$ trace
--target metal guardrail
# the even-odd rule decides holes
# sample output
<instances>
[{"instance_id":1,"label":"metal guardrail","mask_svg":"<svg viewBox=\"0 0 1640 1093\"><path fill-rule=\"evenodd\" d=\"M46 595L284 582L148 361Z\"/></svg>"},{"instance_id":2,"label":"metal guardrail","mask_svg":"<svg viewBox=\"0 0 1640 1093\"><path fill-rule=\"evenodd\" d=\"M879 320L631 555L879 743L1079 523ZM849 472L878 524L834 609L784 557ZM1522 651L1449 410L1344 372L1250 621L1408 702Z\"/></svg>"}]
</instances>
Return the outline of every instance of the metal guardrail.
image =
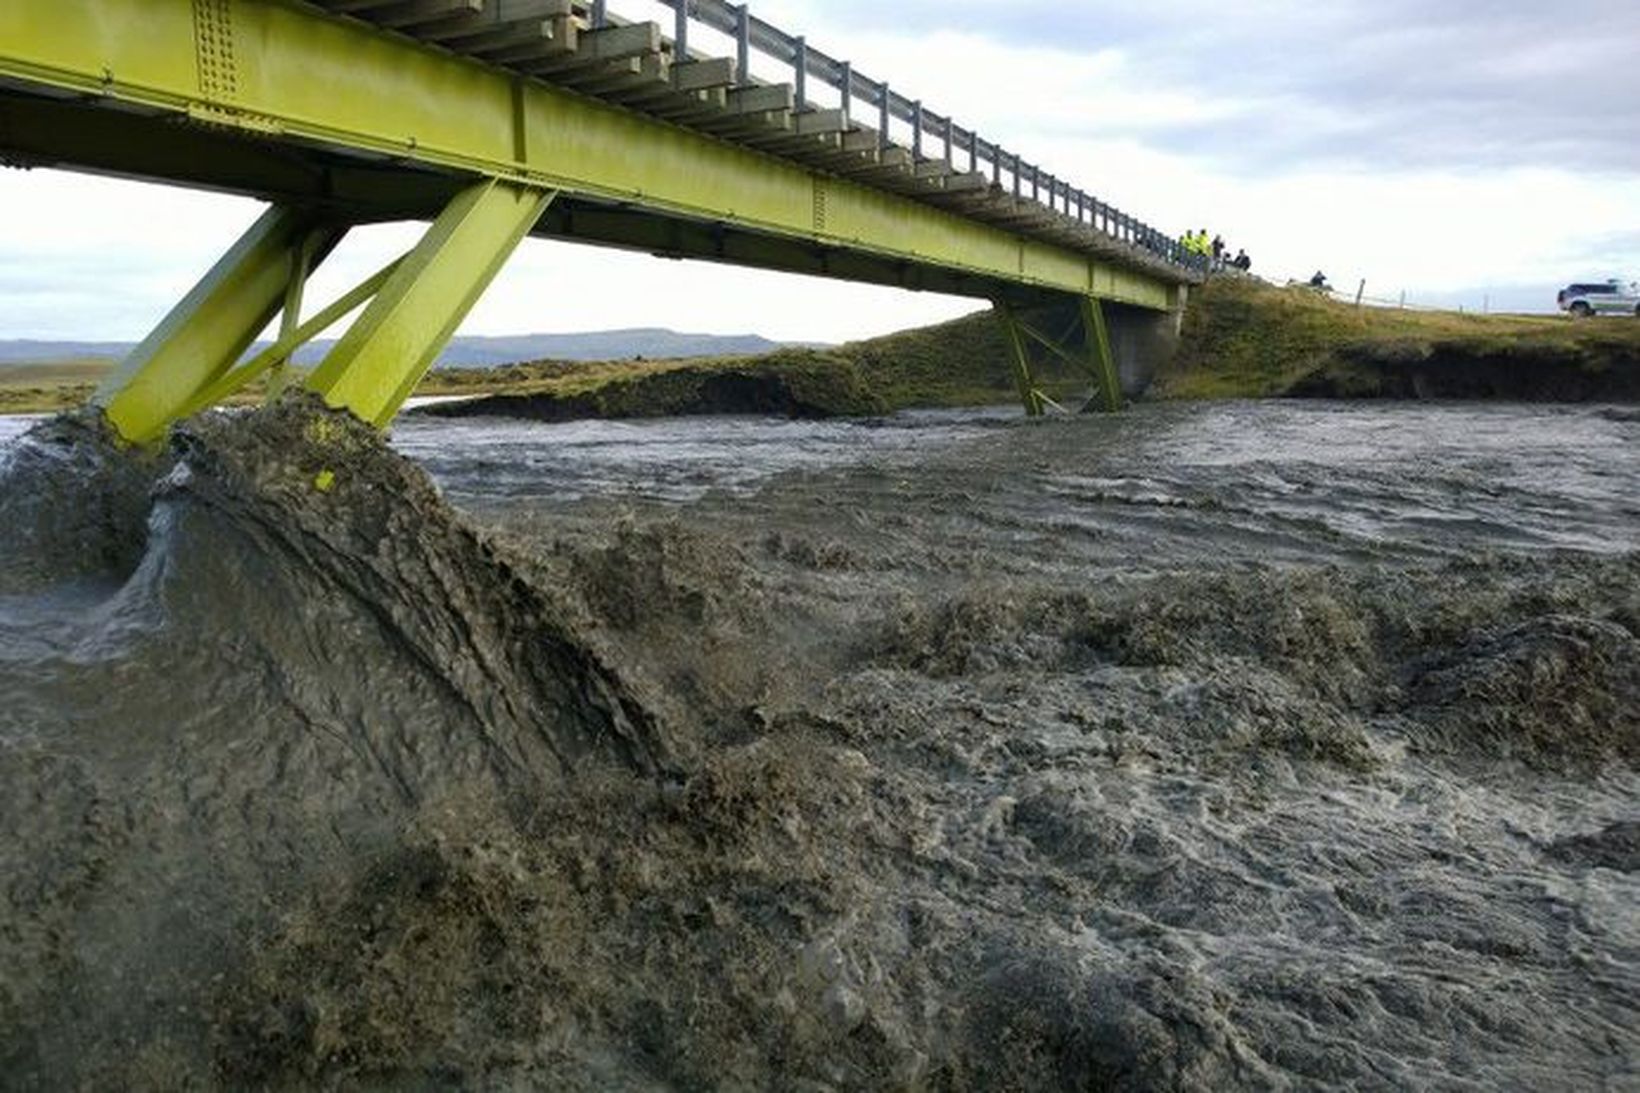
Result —
<instances>
[{"instance_id":1,"label":"metal guardrail","mask_svg":"<svg viewBox=\"0 0 1640 1093\"><path fill-rule=\"evenodd\" d=\"M754 51L792 68L795 104L799 110L813 108L807 93L815 83L838 92L845 121L851 120L856 100L874 109L881 150L895 146L890 131L896 119L911 126L911 151L917 163L941 159L954 170L964 159L969 173L989 177L991 186L1022 201L1029 201L1179 267L1205 275L1211 258L1185 250L1180 241L1070 184L956 122L893 89L888 82L873 80L855 70L850 62L837 59L809 45L804 37L791 35L750 14L748 5L715 0L654 0L674 11L675 54L688 57L691 22L730 36L737 49L737 78L743 87L751 84L750 63ZM591 0L591 24L598 29L608 24L607 0ZM936 155L924 155L930 142L938 150Z\"/></svg>"}]
</instances>

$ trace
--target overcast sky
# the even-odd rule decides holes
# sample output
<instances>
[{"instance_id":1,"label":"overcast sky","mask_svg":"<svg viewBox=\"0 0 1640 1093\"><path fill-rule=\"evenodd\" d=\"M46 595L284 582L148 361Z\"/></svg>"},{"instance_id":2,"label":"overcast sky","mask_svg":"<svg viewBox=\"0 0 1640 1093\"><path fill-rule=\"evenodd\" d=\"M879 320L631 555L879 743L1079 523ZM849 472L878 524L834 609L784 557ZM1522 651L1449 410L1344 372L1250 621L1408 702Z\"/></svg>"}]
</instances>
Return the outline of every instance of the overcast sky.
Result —
<instances>
[{"instance_id":1,"label":"overcast sky","mask_svg":"<svg viewBox=\"0 0 1640 1093\"><path fill-rule=\"evenodd\" d=\"M1581 0L1575 6L1507 0L1074 0L752 0L756 13L1005 145L1173 234L1202 226L1249 250L1260 273L1305 278L1317 268L1351 290L1364 278L1369 296L1503 308L1551 307L1554 286L1576 279L1640 275L1640 0ZM258 212L254 202L44 171L0 171L0 337L127 339L143 334ZM971 311L978 303L528 240L464 326L465 333L563 332L636 325L836 342ZM340 291L415 239L409 226L356 232L318 276L310 300ZM612 11L658 18L650 0L611 0Z\"/></svg>"}]
</instances>

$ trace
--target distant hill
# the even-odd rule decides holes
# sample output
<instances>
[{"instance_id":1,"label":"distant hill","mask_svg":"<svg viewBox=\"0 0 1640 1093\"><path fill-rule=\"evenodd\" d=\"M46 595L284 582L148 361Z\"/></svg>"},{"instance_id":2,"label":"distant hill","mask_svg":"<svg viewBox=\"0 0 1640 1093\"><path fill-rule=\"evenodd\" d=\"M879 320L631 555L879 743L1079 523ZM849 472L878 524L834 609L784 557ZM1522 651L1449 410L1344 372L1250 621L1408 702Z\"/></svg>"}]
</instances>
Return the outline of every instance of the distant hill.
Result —
<instances>
[{"instance_id":1,"label":"distant hill","mask_svg":"<svg viewBox=\"0 0 1640 1093\"><path fill-rule=\"evenodd\" d=\"M438 367L475 368L538 360L588 361L679 358L760 354L779 348L784 344L755 335L718 335L681 333L661 328L638 328L574 334L539 334L493 337L456 337L439 360ZM0 340L0 369L11 365L120 359L128 353L135 343L26 340ZM322 339L302 348L295 357L300 364L317 363L335 342Z\"/></svg>"}]
</instances>

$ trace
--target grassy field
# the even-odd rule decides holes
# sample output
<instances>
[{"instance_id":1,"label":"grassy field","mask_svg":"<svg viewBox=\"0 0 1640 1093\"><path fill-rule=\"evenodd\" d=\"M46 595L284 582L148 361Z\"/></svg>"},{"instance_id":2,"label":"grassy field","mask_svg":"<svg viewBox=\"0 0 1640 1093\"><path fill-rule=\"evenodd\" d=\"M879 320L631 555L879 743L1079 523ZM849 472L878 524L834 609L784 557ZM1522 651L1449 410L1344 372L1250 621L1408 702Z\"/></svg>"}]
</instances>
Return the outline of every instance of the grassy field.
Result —
<instances>
[{"instance_id":1,"label":"grassy field","mask_svg":"<svg viewBox=\"0 0 1640 1093\"><path fill-rule=\"evenodd\" d=\"M1153 398L1398 397L1640 398L1640 321L1620 318L1576 322L1562 317L1488 316L1353 307L1303 288L1277 288L1253 280L1219 279L1193 293L1178 357L1158 376ZM988 310L946 323L825 349L789 348L754 356L595 362L540 361L483 369L437 369L416 390L422 396L499 396L513 410L544 418L657 415L738 410L817 416L883 413L910 407L978 405L1012 401L1016 397L1000 327ZM113 363L105 360L77 360L0 368L0 412L50 411L81 404ZM1087 379L1049 360L1036 366L1037 385L1054 400L1073 406L1087 394ZM235 401L258 402L263 390L255 384Z\"/></svg>"},{"instance_id":2,"label":"grassy field","mask_svg":"<svg viewBox=\"0 0 1640 1093\"><path fill-rule=\"evenodd\" d=\"M1017 398L999 325L988 310L949 322L823 350L791 348L749 357L698 358L680 361L579 363L537 362L478 372L433 372L417 391L424 395L490 394L503 397L511 407L528 403L533 416L651 416L707 410L734 399L726 391L756 387L768 410L816 416L882 413L915 406L988 405ZM1049 363L1036 369L1038 385L1055 400L1074 401L1088 387L1085 379Z\"/></svg>"},{"instance_id":3,"label":"grassy field","mask_svg":"<svg viewBox=\"0 0 1640 1093\"><path fill-rule=\"evenodd\" d=\"M565 415L655 416L709 403L724 378L748 378L779 387L794 405L816 414L869 414L916 406L988 404L1015 398L999 326L988 310L948 323L826 349L790 348L753 356L595 362L538 361L485 369L437 369L428 374L415 392L421 396L500 395L562 405ZM113 361L67 361L0 368L0 412L50 412L84 402ZM1039 369L1038 384L1052 398L1071 401L1086 385L1084 380L1050 365ZM249 387L235 401L252 403L263 397L260 384Z\"/></svg>"},{"instance_id":4,"label":"grassy field","mask_svg":"<svg viewBox=\"0 0 1640 1093\"><path fill-rule=\"evenodd\" d=\"M1440 388L1444 397L1478 397L1480 392L1468 390L1492 381L1519 387L1521 397L1534 397L1533 381L1570 388L1590 378L1610 380L1619 371L1634 377L1640 353L1640 321L1623 317L1577 321L1558 316L1482 315L1355 307L1302 287L1278 288L1251 280L1219 279L1194 292L1185 320L1180 353L1159 378L1154 395L1173 398L1267 397L1300 394L1358 397L1407 394L1415 381Z\"/></svg>"},{"instance_id":5,"label":"grassy field","mask_svg":"<svg viewBox=\"0 0 1640 1093\"><path fill-rule=\"evenodd\" d=\"M113 367L114 361L100 358L86 358L31 364L10 365L0 369L0 413L50 412L80 405L87 399L105 374Z\"/></svg>"}]
</instances>

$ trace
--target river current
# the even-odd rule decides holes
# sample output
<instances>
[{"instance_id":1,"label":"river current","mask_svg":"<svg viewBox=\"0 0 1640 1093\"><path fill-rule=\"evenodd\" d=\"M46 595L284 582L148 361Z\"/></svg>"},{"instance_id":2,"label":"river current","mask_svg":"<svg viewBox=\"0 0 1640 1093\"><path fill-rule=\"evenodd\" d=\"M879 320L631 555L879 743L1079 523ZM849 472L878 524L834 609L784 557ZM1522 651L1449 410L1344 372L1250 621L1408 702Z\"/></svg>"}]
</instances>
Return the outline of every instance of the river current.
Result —
<instances>
[{"instance_id":1,"label":"river current","mask_svg":"<svg viewBox=\"0 0 1640 1093\"><path fill-rule=\"evenodd\" d=\"M1476 549L1576 549L1610 553L1640 549L1640 413L1629 407L1469 404L1385 406L1371 403L1250 402L1143 406L1118 418L1053 418L1033 427L1011 407L965 411L915 411L872 421L797 421L730 417L552 424L496 419L404 418L393 429L393 445L427 469L454 502L490 507L611 502L684 507L711 495L747 498L783 475L849 468L918 477L925 461L932 479L978 472L995 491L1036 495L1042 520L1131 536L1136 510L1153 509L1146 530L1210 544L1236 558L1334 558L1341 552L1460 552ZM0 417L0 446L20 436L38 416ZM1017 478L984 472L992 461L1029 468ZM1181 513L1205 508L1224 517L1198 522Z\"/></svg>"},{"instance_id":2,"label":"river current","mask_svg":"<svg viewBox=\"0 0 1640 1093\"><path fill-rule=\"evenodd\" d=\"M205 420L140 470L77 424L0 421L0 808L0 1086L950 1089L1636 1088L1640 1074L1640 413L1622 407L1263 402L1144 405L1123 414L1023 421L1011 407L818 422L731 418L561 424L404 416L387 447L309 407Z\"/></svg>"}]
</instances>

